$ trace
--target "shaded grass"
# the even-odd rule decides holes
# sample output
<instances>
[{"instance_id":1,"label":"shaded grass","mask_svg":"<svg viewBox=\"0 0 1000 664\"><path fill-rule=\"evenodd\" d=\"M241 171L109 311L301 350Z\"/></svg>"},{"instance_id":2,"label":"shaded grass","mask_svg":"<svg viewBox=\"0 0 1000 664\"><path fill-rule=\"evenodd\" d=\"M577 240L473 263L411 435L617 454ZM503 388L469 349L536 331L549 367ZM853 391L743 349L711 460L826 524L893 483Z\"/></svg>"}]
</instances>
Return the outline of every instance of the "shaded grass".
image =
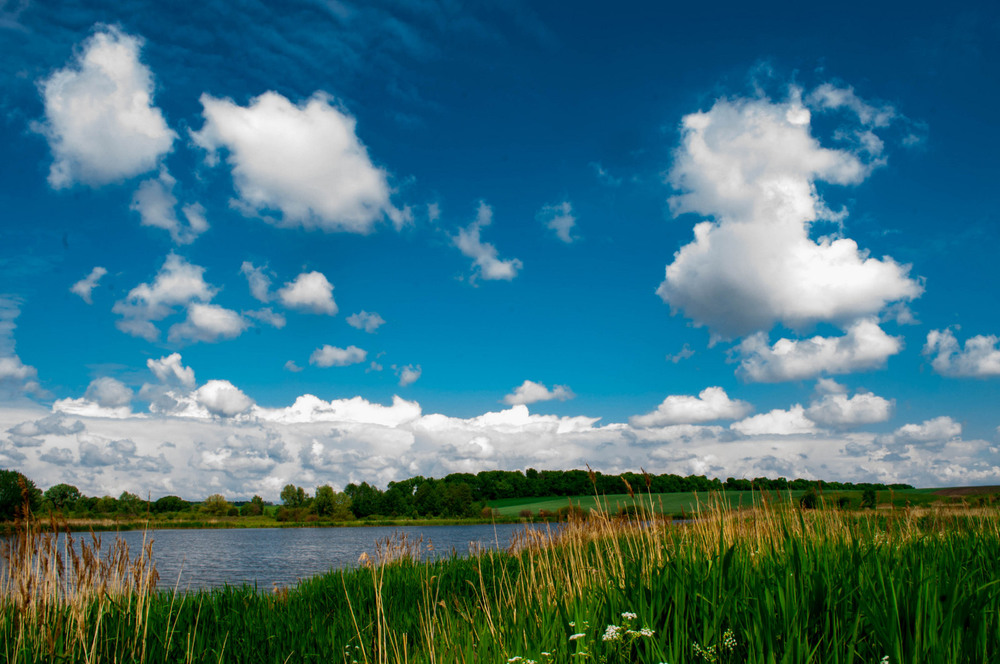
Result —
<instances>
[{"instance_id":1,"label":"shaded grass","mask_svg":"<svg viewBox=\"0 0 1000 664\"><path fill-rule=\"evenodd\" d=\"M399 538L382 543L357 569L336 571L272 593L249 587L227 587L197 593L153 592L142 583L112 592L60 591L38 583L26 595L6 581L0 584L0 636L6 661L199 662L508 662L517 657L538 662L752 662L756 663L849 662L984 662L1000 660L1000 515L994 510L799 511L789 504L760 502L751 510L736 511L720 500L702 512L700 520L683 526L621 520L597 514L548 533L524 532L509 551L417 563L422 543ZM16 578L64 579L51 560ZM16 563L32 560L27 549L21 549Z\"/></svg>"}]
</instances>

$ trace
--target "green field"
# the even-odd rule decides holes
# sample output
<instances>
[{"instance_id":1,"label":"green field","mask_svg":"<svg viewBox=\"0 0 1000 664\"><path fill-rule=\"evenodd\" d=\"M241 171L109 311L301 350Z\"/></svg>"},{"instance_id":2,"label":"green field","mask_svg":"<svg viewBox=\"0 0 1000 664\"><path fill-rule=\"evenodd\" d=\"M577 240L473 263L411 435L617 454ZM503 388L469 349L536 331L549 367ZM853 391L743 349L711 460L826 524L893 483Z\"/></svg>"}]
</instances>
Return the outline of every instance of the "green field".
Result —
<instances>
[{"instance_id":1,"label":"green field","mask_svg":"<svg viewBox=\"0 0 1000 664\"><path fill-rule=\"evenodd\" d=\"M500 516L515 517L525 510L530 510L533 517L537 517L540 510L556 513L559 509L574 505L586 511L599 507L609 513L617 513L621 508L633 505L653 506L654 510L660 513L672 515L690 514L711 501L714 494L686 492L638 495L631 497L627 494L618 494L596 497L592 495L586 496L531 498L515 498L490 501L489 506L497 510ZM962 502L957 498L938 494L941 489L926 488L895 491L878 491L877 496L880 505L899 507L928 505L936 503L948 504ZM760 493L743 491L721 493L729 507L751 507L755 498L760 499ZM820 497L833 506L840 497L847 497L855 509L860 505L862 491L829 491ZM805 491L786 491L782 492L766 492L771 499L779 500L798 499Z\"/></svg>"}]
</instances>

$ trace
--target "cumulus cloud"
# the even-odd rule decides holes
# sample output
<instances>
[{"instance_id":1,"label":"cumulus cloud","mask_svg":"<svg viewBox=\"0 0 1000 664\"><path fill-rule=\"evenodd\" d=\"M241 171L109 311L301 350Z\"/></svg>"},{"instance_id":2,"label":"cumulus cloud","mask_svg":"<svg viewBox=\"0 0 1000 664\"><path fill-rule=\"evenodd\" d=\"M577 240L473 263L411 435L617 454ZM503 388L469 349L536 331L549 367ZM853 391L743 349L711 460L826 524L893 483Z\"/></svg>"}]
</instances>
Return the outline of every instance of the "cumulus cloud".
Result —
<instances>
[{"instance_id":1,"label":"cumulus cloud","mask_svg":"<svg viewBox=\"0 0 1000 664\"><path fill-rule=\"evenodd\" d=\"M549 229L555 232L556 236L564 243L571 243L577 238L572 234L576 223L576 219L572 211L572 205L568 202L563 202L557 205L545 205L535 217Z\"/></svg>"},{"instance_id":2,"label":"cumulus cloud","mask_svg":"<svg viewBox=\"0 0 1000 664\"><path fill-rule=\"evenodd\" d=\"M374 333L379 327L385 323L384 319L377 313L373 312L367 312L363 310L361 312L353 314L347 318L348 324L358 329L362 329L369 333Z\"/></svg>"},{"instance_id":3,"label":"cumulus cloud","mask_svg":"<svg viewBox=\"0 0 1000 664\"><path fill-rule=\"evenodd\" d=\"M809 235L814 221L842 219L843 214L830 211L817 193L816 182L844 185L860 184L878 163L863 144L855 141L851 149L824 148L810 132L811 114L794 88L786 101L776 102L766 98L718 99L709 110L684 116L681 128L682 138L668 179L679 193L669 200L674 214L691 213L713 218L694 225L694 240L677 251L657 292L665 302L717 336L731 338L771 329L776 322L798 330L822 321L844 324L875 315L891 302L912 300L923 292L922 284L909 277L909 268L887 257L875 259L849 238L827 236L814 241ZM819 110L836 107L832 100L816 104Z\"/></svg>"},{"instance_id":4,"label":"cumulus cloud","mask_svg":"<svg viewBox=\"0 0 1000 664\"><path fill-rule=\"evenodd\" d=\"M730 425L731 429L747 436L776 435L784 436L816 433L817 429L813 421L806 416L803 406L797 404L788 409L776 409L746 418Z\"/></svg>"},{"instance_id":5,"label":"cumulus cloud","mask_svg":"<svg viewBox=\"0 0 1000 664\"><path fill-rule=\"evenodd\" d=\"M285 316L275 311L268 307L257 310L252 310L243 312L244 315L248 317L269 325L278 329L284 328L287 322Z\"/></svg>"},{"instance_id":6,"label":"cumulus cloud","mask_svg":"<svg viewBox=\"0 0 1000 664\"><path fill-rule=\"evenodd\" d=\"M98 284L102 277L107 274L106 268L98 266L92 269L88 276L73 284L70 289L71 292L79 296L88 304L92 304L92 291Z\"/></svg>"},{"instance_id":7,"label":"cumulus cloud","mask_svg":"<svg viewBox=\"0 0 1000 664\"><path fill-rule=\"evenodd\" d=\"M177 245L189 244L209 228L205 215L204 207L197 203L182 206L183 221L177 217L176 207L179 202L173 192L176 180L162 167L159 176L142 182L135 193L131 203L131 209L139 214L142 225L160 228L169 232L172 239Z\"/></svg>"},{"instance_id":8,"label":"cumulus cloud","mask_svg":"<svg viewBox=\"0 0 1000 664\"><path fill-rule=\"evenodd\" d=\"M189 305L187 311L188 315L186 320L171 326L168 335L168 341L173 342L194 341L213 342L238 336L247 328L248 323L239 313L214 304L195 303Z\"/></svg>"},{"instance_id":9,"label":"cumulus cloud","mask_svg":"<svg viewBox=\"0 0 1000 664\"><path fill-rule=\"evenodd\" d=\"M14 331L16 327L16 319L20 313L19 303L10 298L0 297L0 397L7 394L18 395L27 392L37 392L41 389L37 381L37 372L34 367L24 364L15 351Z\"/></svg>"},{"instance_id":10,"label":"cumulus cloud","mask_svg":"<svg viewBox=\"0 0 1000 664\"><path fill-rule=\"evenodd\" d=\"M264 268L255 266L252 262L244 261L241 265L240 271L247 279L250 290L253 297L258 300L265 303L269 302L271 298L270 293L271 279L269 275L265 272Z\"/></svg>"},{"instance_id":11,"label":"cumulus cloud","mask_svg":"<svg viewBox=\"0 0 1000 664\"><path fill-rule=\"evenodd\" d=\"M176 135L168 126L161 111L153 105L153 75L140 61L141 40L112 27L103 27L87 40L71 64L53 74L40 85L45 108L45 120L36 128L47 137L54 157L48 179L51 186L58 189L68 187L77 182L97 186L139 175L155 168L162 156L169 152Z\"/></svg>"},{"instance_id":12,"label":"cumulus cloud","mask_svg":"<svg viewBox=\"0 0 1000 664\"><path fill-rule=\"evenodd\" d=\"M398 367L393 364L393 368L396 372L399 379L399 384L402 388L410 385L417 381L421 377L422 371L420 365L407 365Z\"/></svg>"},{"instance_id":13,"label":"cumulus cloud","mask_svg":"<svg viewBox=\"0 0 1000 664\"><path fill-rule=\"evenodd\" d=\"M172 253L167 258L151 284L143 283L132 289L125 298L114 305L113 312L123 317L115 325L122 331L154 342L159 337L159 331L152 322L162 319L174 312L176 307L184 306L193 301L208 302L214 295L216 291L203 280L204 268L188 263L184 258Z\"/></svg>"},{"instance_id":14,"label":"cumulus cloud","mask_svg":"<svg viewBox=\"0 0 1000 664\"><path fill-rule=\"evenodd\" d=\"M743 379L752 382L776 382L807 379L823 374L842 374L877 368L885 365L888 357L898 353L902 347L902 338L888 335L873 320L861 320L848 327L846 335L838 337L827 337L817 336L807 339L795 340L783 338L769 346L766 333L761 332L744 339L736 349L741 359L738 372Z\"/></svg>"},{"instance_id":15,"label":"cumulus cloud","mask_svg":"<svg viewBox=\"0 0 1000 664\"><path fill-rule=\"evenodd\" d=\"M210 380L193 393L196 401L214 415L225 418L231 418L249 411L254 404L253 400L230 382L226 380Z\"/></svg>"},{"instance_id":16,"label":"cumulus cloud","mask_svg":"<svg viewBox=\"0 0 1000 664\"><path fill-rule=\"evenodd\" d=\"M388 217L398 228L408 220L408 210L397 210L391 202L386 172L372 163L367 150L356 135L355 119L339 108L328 95L319 92L298 106L276 92L267 92L253 99L248 106L242 107L227 99L216 99L206 94L201 97L205 122L202 129L191 134L195 143L207 151L209 164L217 163L219 149L226 149L240 208L248 214L261 215L274 211L281 212L280 225L368 234L379 220Z\"/></svg>"},{"instance_id":17,"label":"cumulus cloud","mask_svg":"<svg viewBox=\"0 0 1000 664\"><path fill-rule=\"evenodd\" d=\"M336 315L338 308L332 296L333 286L321 272L314 271L307 273L302 273L293 282L289 282L277 292L279 299L286 307L319 314Z\"/></svg>"},{"instance_id":18,"label":"cumulus cloud","mask_svg":"<svg viewBox=\"0 0 1000 664\"><path fill-rule=\"evenodd\" d=\"M196 384L194 371L189 367L184 366L181 354L176 352L157 360L147 359L147 366L161 383L178 385L192 390Z\"/></svg>"},{"instance_id":19,"label":"cumulus cloud","mask_svg":"<svg viewBox=\"0 0 1000 664\"><path fill-rule=\"evenodd\" d=\"M509 281L515 278L523 265L519 259L499 260L498 252L494 245L482 241L480 237L481 230L492 223L492 208L485 203L481 201L478 208L476 220L467 227L459 230L457 235L452 238L454 245L466 256L473 259L474 273L470 279L474 281L477 277L487 280L505 280Z\"/></svg>"},{"instance_id":20,"label":"cumulus cloud","mask_svg":"<svg viewBox=\"0 0 1000 664\"><path fill-rule=\"evenodd\" d=\"M821 379L817 388L821 395L811 403L805 412L806 417L819 425L842 428L888 421L891 415L894 402L868 392L860 392L848 397L846 388L829 379Z\"/></svg>"},{"instance_id":21,"label":"cumulus cloud","mask_svg":"<svg viewBox=\"0 0 1000 664\"><path fill-rule=\"evenodd\" d=\"M367 356L367 351L352 345L345 348L341 348L325 345L320 348L315 350L310 357L310 363L321 367L344 366L364 362Z\"/></svg>"},{"instance_id":22,"label":"cumulus cloud","mask_svg":"<svg viewBox=\"0 0 1000 664\"><path fill-rule=\"evenodd\" d=\"M923 443L948 441L959 437L962 433L962 425L948 416L941 416L929 419L921 423L912 423L901 426L892 434L892 440L897 441Z\"/></svg>"},{"instance_id":23,"label":"cumulus cloud","mask_svg":"<svg viewBox=\"0 0 1000 664\"><path fill-rule=\"evenodd\" d=\"M993 335L980 335L969 337L962 348L951 329L929 331L923 353L929 357L933 356L931 363L934 370L941 375L956 377L987 377L1000 375L1000 337Z\"/></svg>"},{"instance_id":24,"label":"cumulus cloud","mask_svg":"<svg viewBox=\"0 0 1000 664\"><path fill-rule=\"evenodd\" d=\"M743 417L752 411L752 406L744 401L730 399L722 387L708 387L701 391L697 397L686 395L671 395L665 398L655 411L642 415L633 416L628 420L633 426L645 428L650 427L661 427L679 424L692 424L709 422L719 420L731 420Z\"/></svg>"},{"instance_id":25,"label":"cumulus cloud","mask_svg":"<svg viewBox=\"0 0 1000 664\"><path fill-rule=\"evenodd\" d=\"M576 397L567 385L555 385L551 390L544 385L530 380L526 380L512 392L503 398L503 402L509 405L530 404L543 401L555 400L564 401Z\"/></svg>"},{"instance_id":26,"label":"cumulus cloud","mask_svg":"<svg viewBox=\"0 0 1000 664\"><path fill-rule=\"evenodd\" d=\"M90 383L83 397L105 408L117 408L129 406L133 397L133 391L121 381L111 377L100 377Z\"/></svg>"},{"instance_id":27,"label":"cumulus cloud","mask_svg":"<svg viewBox=\"0 0 1000 664\"><path fill-rule=\"evenodd\" d=\"M10 435L10 439L17 447L40 447L44 442L43 438L47 436L66 436L82 432L86 429L80 420L69 421L62 413L54 413L41 419L22 422L7 430Z\"/></svg>"}]
</instances>

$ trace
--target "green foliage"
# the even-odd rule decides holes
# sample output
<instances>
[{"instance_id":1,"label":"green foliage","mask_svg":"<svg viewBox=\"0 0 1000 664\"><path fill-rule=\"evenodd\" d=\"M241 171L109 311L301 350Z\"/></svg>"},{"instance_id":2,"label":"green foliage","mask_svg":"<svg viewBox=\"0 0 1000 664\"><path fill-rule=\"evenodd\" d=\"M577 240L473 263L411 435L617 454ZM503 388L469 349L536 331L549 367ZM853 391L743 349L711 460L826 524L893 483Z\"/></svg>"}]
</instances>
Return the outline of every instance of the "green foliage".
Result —
<instances>
[{"instance_id":1,"label":"green foliage","mask_svg":"<svg viewBox=\"0 0 1000 664\"><path fill-rule=\"evenodd\" d=\"M263 514L264 510L264 506L263 499L258 495L254 495L253 498L240 509L240 516L259 516Z\"/></svg>"},{"instance_id":2,"label":"green foliage","mask_svg":"<svg viewBox=\"0 0 1000 664\"><path fill-rule=\"evenodd\" d=\"M350 510L351 502L350 498L343 492L336 492L328 485L317 487L316 493L311 506L312 511L320 517L327 517L339 521L351 519L353 515Z\"/></svg>"},{"instance_id":3,"label":"green foliage","mask_svg":"<svg viewBox=\"0 0 1000 664\"><path fill-rule=\"evenodd\" d=\"M285 507L292 508L306 507L309 497L302 487L298 487L292 484L288 484L281 490L280 497Z\"/></svg>"},{"instance_id":4,"label":"green foliage","mask_svg":"<svg viewBox=\"0 0 1000 664\"><path fill-rule=\"evenodd\" d=\"M50 501L55 509L62 510L72 510L83 496L77 487L65 483L61 483L53 486L44 492L43 497L46 501Z\"/></svg>"},{"instance_id":5,"label":"green foliage","mask_svg":"<svg viewBox=\"0 0 1000 664\"><path fill-rule=\"evenodd\" d=\"M799 505L804 509L814 509L818 507L819 499L817 494L814 489L811 489L799 498Z\"/></svg>"},{"instance_id":6,"label":"green foliage","mask_svg":"<svg viewBox=\"0 0 1000 664\"><path fill-rule=\"evenodd\" d=\"M202 511L214 516L226 516L233 507L222 494L212 494L203 501L201 508Z\"/></svg>"},{"instance_id":7,"label":"green foliage","mask_svg":"<svg viewBox=\"0 0 1000 664\"><path fill-rule=\"evenodd\" d=\"M41 506L42 495L33 482L18 471L0 469L0 521L9 521L22 514L25 503L32 510L36 510Z\"/></svg>"},{"instance_id":8,"label":"green foliage","mask_svg":"<svg viewBox=\"0 0 1000 664\"><path fill-rule=\"evenodd\" d=\"M158 499L152 504L151 508L153 512L158 513L179 512L188 510L190 506L188 502L177 496L169 495Z\"/></svg>"},{"instance_id":9,"label":"green foliage","mask_svg":"<svg viewBox=\"0 0 1000 664\"><path fill-rule=\"evenodd\" d=\"M868 489L864 490L861 501L860 506L867 509L875 509L877 506L877 495L875 489Z\"/></svg>"}]
</instances>

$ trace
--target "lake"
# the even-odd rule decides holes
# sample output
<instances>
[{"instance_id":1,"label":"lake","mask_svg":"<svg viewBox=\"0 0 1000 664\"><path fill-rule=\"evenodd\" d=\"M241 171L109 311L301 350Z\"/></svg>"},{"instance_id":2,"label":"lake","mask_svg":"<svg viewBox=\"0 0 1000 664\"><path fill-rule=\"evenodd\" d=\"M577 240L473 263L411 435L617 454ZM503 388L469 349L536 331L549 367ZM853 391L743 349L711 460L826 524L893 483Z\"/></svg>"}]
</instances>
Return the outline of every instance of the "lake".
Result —
<instances>
[{"instance_id":1,"label":"lake","mask_svg":"<svg viewBox=\"0 0 1000 664\"><path fill-rule=\"evenodd\" d=\"M512 536L528 527L546 529L545 524L486 524L482 525L300 528L203 529L191 530L176 529L150 530L147 536L153 537L153 555L160 578L159 589L197 590L226 585L254 584L262 590L270 590L274 585L289 586L302 579L322 574L334 569L356 566L362 554L374 555L377 544L397 535L404 535L411 543L422 539L421 551L424 558L446 556L454 551L465 556L471 547L503 549L509 546ZM104 551L118 536L127 543L133 556L141 550L143 531L125 531L120 533L106 532L100 534ZM84 538L83 534L77 534L77 542Z\"/></svg>"}]
</instances>

